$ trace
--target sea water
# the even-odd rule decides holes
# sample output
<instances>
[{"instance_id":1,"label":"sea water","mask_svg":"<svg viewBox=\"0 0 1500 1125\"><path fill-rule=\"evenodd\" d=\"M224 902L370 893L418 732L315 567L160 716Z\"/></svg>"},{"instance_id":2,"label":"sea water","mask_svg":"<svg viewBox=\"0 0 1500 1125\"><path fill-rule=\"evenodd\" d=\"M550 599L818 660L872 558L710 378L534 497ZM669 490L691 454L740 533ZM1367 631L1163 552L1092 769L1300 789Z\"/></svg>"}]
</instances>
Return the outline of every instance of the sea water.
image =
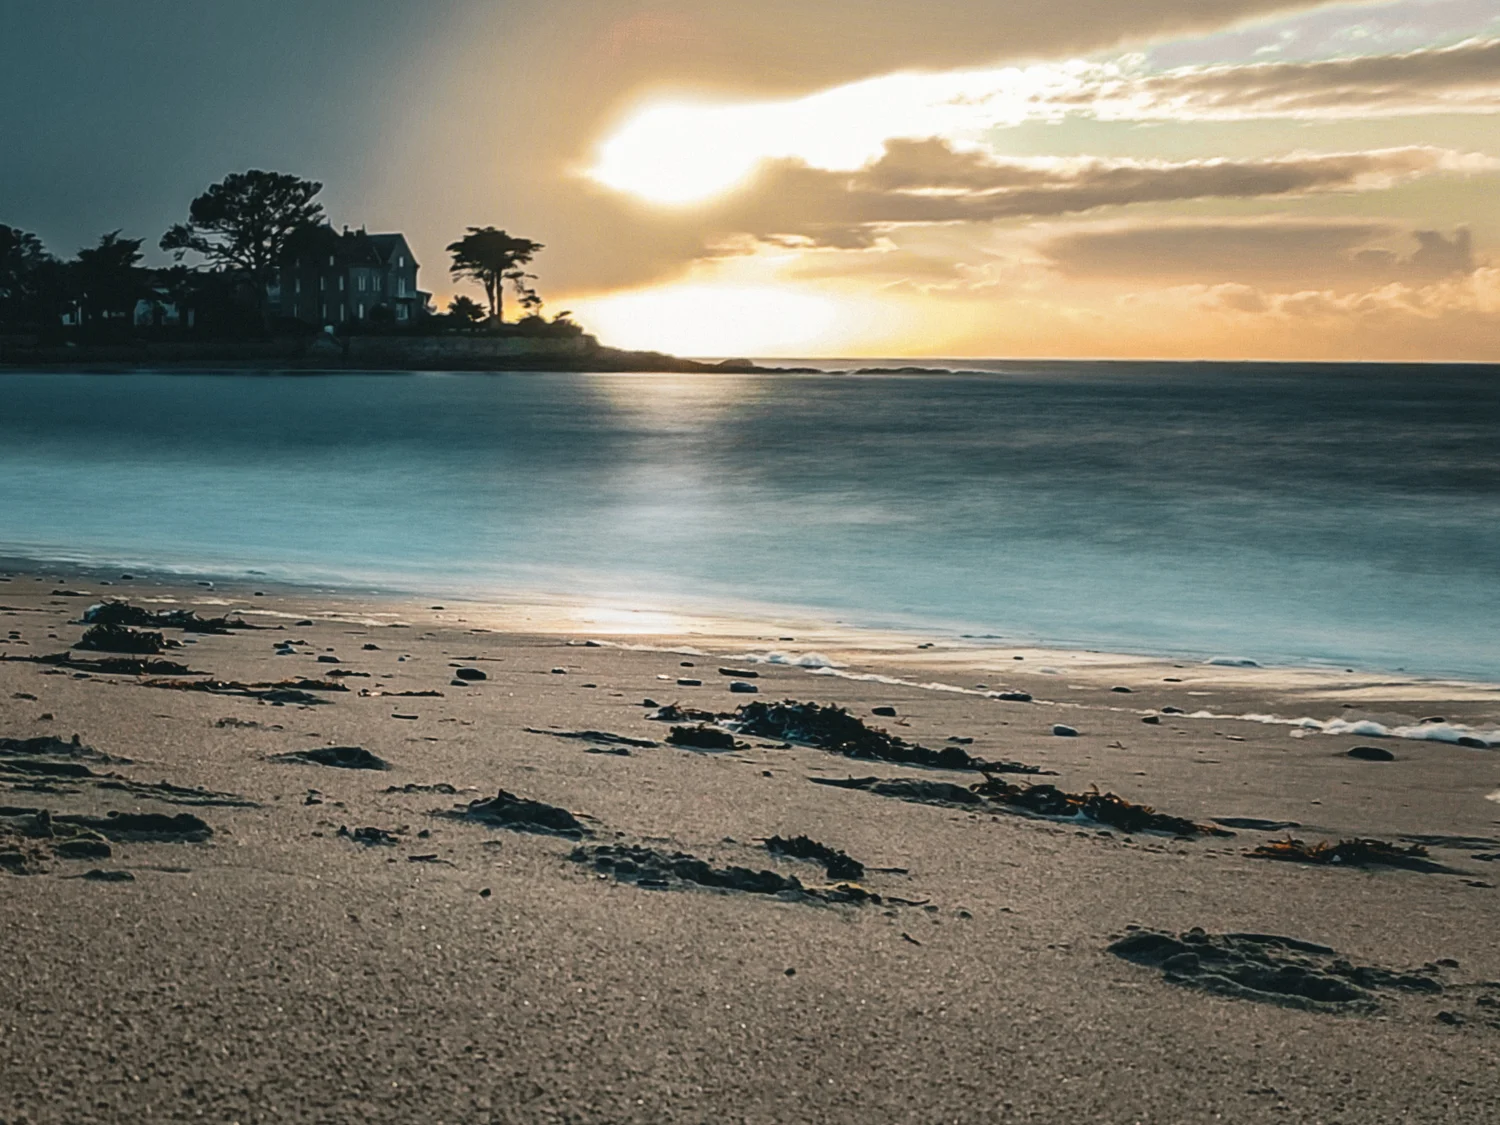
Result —
<instances>
[{"instance_id":1,"label":"sea water","mask_svg":"<svg viewBox=\"0 0 1500 1125\"><path fill-rule=\"evenodd\" d=\"M1500 370L1494 367L1013 362L955 375L334 374L0 375L0 555L116 563L500 598L522 589L653 602L796 607L846 622L1121 651L1340 665L1500 679Z\"/></svg>"}]
</instances>

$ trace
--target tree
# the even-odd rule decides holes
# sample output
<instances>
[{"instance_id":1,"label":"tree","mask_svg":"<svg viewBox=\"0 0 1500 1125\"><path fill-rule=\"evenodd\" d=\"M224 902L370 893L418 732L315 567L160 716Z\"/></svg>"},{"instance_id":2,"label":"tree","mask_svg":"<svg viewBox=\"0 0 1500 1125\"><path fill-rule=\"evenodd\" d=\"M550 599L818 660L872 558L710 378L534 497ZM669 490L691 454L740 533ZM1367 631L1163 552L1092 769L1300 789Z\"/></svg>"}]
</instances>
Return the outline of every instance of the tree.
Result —
<instances>
[{"instance_id":1,"label":"tree","mask_svg":"<svg viewBox=\"0 0 1500 1125\"><path fill-rule=\"evenodd\" d=\"M123 239L118 230L101 236L97 246L79 250L74 267L76 282L86 316L91 320L107 319L112 316L130 317L146 288L144 274L137 266L142 258L141 248L144 239Z\"/></svg>"},{"instance_id":2,"label":"tree","mask_svg":"<svg viewBox=\"0 0 1500 1125\"><path fill-rule=\"evenodd\" d=\"M544 248L542 244L523 238L516 238L492 227L470 227L468 236L446 247L454 259L450 271L453 276L474 280L484 288L489 304L490 316L503 324L503 282L509 273L528 263Z\"/></svg>"},{"instance_id":3,"label":"tree","mask_svg":"<svg viewBox=\"0 0 1500 1125\"><path fill-rule=\"evenodd\" d=\"M191 203L188 223L175 225L163 237L159 245L179 262L188 251L200 254L215 268L246 274L254 286L258 307L266 315L267 290L286 254L288 241L298 232L323 220L323 206L315 200L323 184L285 174L252 170L227 176L222 182L213 185Z\"/></svg>"},{"instance_id":4,"label":"tree","mask_svg":"<svg viewBox=\"0 0 1500 1125\"><path fill-rule=\"evenodd\" d=\"M49 267L56 267L57 263L46 251L39 238L33 234L0 223L0 323L25 323L37 317L41 283Z\"/></svg>"},{"instance_id":5,"label":"tree","mask_svg":"<svg viewBox=\"0 0 1500 1125\"><path fill-rule=\"evenodd\" d=\"M486 315L485 309L477 302L465 295L461 295L454 298L448 306L448 314L458 325L466 327L473 327L485 319Z\"/></svg>"},{"instance_id":6,"label":"tree","mask_svg":"<svg viewBox=\"0 0 1500 1125\"><path fill-rule=\"evenodd\" d=\"M503 277L511 282L518 303L527 317L540 317L542 307L544 303L535 289L527 282L538 280L536 276L518 268L506 272Z\"/></svg>"}]
</instances>

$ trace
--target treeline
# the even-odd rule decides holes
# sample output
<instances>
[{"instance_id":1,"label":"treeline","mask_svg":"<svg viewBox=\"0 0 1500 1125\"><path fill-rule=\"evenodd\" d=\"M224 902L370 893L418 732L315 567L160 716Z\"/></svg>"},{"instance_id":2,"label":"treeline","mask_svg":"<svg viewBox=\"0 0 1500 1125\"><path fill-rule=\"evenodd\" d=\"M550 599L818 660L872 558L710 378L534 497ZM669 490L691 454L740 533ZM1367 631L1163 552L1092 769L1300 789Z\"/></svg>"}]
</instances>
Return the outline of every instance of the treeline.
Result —
<instances>
[{"instance_id":1,"label":"treeline","mask_svg":"<svg viewBox=\"0 0 1500 1125\"><path fill-rule=\"evenodd\" d=\"M286 174L253 170L228 176L192 201L186 222L172 226L157 243L176 263L164 268L144 267L144 238L128 238L116 229L66 260L51 253L36 235L0 222L0 333L30 333L45 341L75 337L90 341L157 335L233 338L316 331L322 326L285 318L274 299L284 266L312 246L324 246L333 235L318 197L324 185ZM543 245L490 227L473 227L448 247L453 278L475 283L484 294L484 304L464 295L453 299L445 315L426 308L399 330L426 333L448 331L569 335L582 333L566 311L546 320L529 266ZM377 314L363 322L339 324L339 331L397 331L391 317ZM509 289L523 314L515 323L504 321L505 290Z\"/></svg>"}]
</instances>

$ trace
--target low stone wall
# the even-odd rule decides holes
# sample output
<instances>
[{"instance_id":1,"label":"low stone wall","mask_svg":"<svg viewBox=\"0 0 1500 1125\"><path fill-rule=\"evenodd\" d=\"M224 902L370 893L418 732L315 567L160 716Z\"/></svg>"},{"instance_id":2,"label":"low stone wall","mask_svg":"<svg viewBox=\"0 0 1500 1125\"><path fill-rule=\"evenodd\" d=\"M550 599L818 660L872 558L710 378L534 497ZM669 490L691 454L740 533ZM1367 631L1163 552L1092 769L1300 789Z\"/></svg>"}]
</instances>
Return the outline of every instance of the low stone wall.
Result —
<instances>
[{"instance_id":1,"label":"low stone wall","mask_svg":"<svg viewBox=\"0 0 1500 1125\"><path fill-rule=\"evenodd\" d=\"M591 336L560 338L463 336L357 336L348 337L345 359L347 365L353 367L369 365L421 368L440 367L447 363L471 366L488 361L511 361L532 356L554 360L585 357L598 350L598 342Z\"/></svg>"}]
</instances>

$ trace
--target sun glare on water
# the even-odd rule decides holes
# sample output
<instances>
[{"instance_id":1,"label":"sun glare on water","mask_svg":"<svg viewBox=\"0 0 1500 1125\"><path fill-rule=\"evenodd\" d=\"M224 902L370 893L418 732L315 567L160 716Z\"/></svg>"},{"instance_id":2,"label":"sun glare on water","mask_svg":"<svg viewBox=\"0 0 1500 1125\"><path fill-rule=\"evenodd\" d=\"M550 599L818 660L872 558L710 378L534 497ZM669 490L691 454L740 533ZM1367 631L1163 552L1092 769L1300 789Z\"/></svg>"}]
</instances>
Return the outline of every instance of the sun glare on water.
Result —
<instances>
[{"instance_id":1,"label":"sun glare on water","mask_svg":"<svg viewBox=\"0 0 1500 1125\"><path fill-rule=\"evenodd\" d=\"M826 295L794 287L766 285L687 283L573 301L582 318L615 346L701 356L742 356L804 354L824 347L838 332L843 309L840 302Z\"/></svg>"}]
</instances>

